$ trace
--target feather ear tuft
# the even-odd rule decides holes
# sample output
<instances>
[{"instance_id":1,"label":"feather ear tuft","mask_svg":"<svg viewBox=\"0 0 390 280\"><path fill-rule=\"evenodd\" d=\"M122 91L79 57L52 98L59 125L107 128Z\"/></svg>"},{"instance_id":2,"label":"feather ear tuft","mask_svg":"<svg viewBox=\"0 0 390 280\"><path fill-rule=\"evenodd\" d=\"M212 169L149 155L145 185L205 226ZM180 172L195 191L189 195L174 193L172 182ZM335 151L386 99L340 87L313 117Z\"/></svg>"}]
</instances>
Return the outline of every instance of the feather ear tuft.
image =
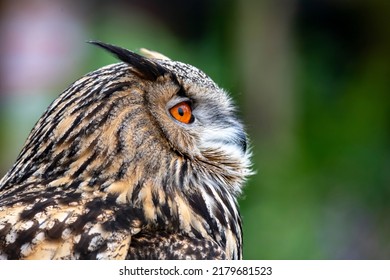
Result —
<instances>
[{"instance_id":1,"label":"feather ear tuft","mask_svg":"<svg viewBox=\"0 0 390 280\"><path fill-rule=\"evenodd\" d=\"M171 59L164 55L158 52L144 48L141 48L140 51L141 54L148 58L156 59L167 60L171 60Z\"/></svg>"},{"instance_id":2,"label":"feather ear tuft","mask_svg":"<svg viewBox=\"0 0 390 280\"><path fill-rule=\"evenodd\" d=\"M152 61L147 58L126 49L109 44L98 41L88 41L88 43L98 46L104 49L113 54L122 61L132 66L135 74L143 78L151 81L155 81L159 76L162 76L168 72L170 72L162 66Z\"/></svg>"}]
</instances>

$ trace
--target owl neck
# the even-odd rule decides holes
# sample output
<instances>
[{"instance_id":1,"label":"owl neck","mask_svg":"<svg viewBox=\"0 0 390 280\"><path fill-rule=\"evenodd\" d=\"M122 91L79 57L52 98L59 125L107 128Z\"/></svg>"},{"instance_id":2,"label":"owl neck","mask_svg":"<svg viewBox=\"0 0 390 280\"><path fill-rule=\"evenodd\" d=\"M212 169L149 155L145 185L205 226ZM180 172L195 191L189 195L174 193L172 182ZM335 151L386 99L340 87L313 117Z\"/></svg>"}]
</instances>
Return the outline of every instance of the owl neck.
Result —
<instances>
[{"instance_id":1,"label":"owl neck","mask_svg":"<svg viewBox=\"0 0 390 280\"><path fill-rule=\"evenodd\" d=\"M241 220L237 205L236 197L226 187L218 178L214 178L207 173L199 166L195 167L188 159L182 158L177 158L169 163L164 175L160 177L161 173L156 175L154 178L163 178L164 180L150 179L137 186L127 197L133 199L132 204L137 205L142 208L149 227L181 233L192 238L207 239L217 243L225 252L228 259L240 259L242 256L242 235ZM136 192L137 196L133 196Z\"/></svg>"},{"instance_id":2,"label":"owl neck","mask_svg":"<svg viewBox=\"0 0 390 280\"><path fill-rule=\"evenodd\" d=\"M224 250L228 259L240 259L242 256L242 235L241 220L237 205L236 198L215 180L206 180L203 179L199 181L196 179L190 180L188 189L181 193L177 193L177 197L181 197L175 199L179 215L180 228L189 234L199 238L210 238L220 245ZM179 213L191 213L187 216Z\"/></svg>"}]
</instances>

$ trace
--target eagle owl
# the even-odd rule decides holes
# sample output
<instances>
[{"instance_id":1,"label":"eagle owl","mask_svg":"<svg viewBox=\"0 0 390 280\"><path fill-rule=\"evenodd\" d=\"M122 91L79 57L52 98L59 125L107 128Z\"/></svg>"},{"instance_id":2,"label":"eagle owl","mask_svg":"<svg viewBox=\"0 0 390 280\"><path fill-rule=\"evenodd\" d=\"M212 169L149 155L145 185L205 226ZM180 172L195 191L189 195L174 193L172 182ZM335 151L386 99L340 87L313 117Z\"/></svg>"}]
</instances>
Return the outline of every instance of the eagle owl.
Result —
<instances>
[{"instance_id":1,"label":"eagle owl","mask_svg":"<svg viewBox=\"0 0 390 280\"><path fill-rule=\"evenodd\" d=\"M148 51L142 56L125 49L100 42L91 42L114 54L121 62L98 69L77 80L51 104L32 130L14 165L0 181L0 259L242 259L242 225L236 200L250 171L250 153L247 148L247 139L244 128L228 95L205 74L193 66L171 60L157 53Z\"/></svg>"}]
</instances>

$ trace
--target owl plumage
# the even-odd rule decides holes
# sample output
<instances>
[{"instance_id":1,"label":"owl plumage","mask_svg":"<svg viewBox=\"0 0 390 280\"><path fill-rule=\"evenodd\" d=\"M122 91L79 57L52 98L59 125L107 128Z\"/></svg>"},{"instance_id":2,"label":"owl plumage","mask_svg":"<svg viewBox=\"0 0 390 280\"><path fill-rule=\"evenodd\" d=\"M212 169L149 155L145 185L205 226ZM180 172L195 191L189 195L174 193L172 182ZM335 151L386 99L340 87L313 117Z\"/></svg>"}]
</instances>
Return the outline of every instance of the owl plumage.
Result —
<instances>
[{"instance_id":1,"label":"owl plumage","mask_svg":"<svg viewBox=\"0 0 390 280\"><path fill-rule=\"evenodd\" d=\"M195 67L171 60L151 52L145 57L115 46L99 42L92 42L117 56L122 62L101 68L84 76L69 87L51 104L32 130L14 165L0 181L0 259L242 259L242 230L237 198L250 171L250 153L247 148L246 134L230 98L207 76Z\"/></svg>"}]
</instances>

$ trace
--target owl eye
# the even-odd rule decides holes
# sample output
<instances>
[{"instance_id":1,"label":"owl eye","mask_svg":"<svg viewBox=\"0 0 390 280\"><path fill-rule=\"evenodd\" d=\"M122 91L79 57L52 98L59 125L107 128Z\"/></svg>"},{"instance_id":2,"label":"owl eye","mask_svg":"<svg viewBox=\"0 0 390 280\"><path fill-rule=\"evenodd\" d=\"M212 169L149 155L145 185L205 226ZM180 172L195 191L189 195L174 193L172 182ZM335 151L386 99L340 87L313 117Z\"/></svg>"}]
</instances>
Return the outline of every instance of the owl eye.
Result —
<instances>
[{"instance_id":1,"label":"owl eye","mask_svg":"<svg viewBox=\"0 0 390 280\"><path fill-rule=\"evenodd\" d=\"M171 116L180 122L187 124L192 123L194 120L194 118L192 114L192 110L191 106L188 101L187 103L186 101L177 104L168 110L170 111Z\"/></svg>"}]
</instances>

